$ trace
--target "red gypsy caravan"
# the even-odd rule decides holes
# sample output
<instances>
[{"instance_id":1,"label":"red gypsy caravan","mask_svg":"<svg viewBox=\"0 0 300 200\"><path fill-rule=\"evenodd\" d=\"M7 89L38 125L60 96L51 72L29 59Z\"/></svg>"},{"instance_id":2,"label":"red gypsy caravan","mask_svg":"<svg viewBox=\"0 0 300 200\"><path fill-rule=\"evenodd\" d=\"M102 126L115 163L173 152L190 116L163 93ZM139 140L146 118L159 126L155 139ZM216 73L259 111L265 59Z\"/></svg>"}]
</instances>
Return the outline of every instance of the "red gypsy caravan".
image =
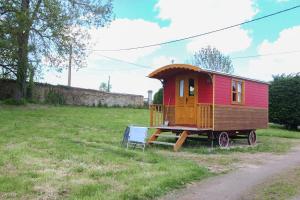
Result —
<instances>
[{"instance_id":1,"label":"red gypsy caravan","mask_svg":"<svg viewBox=\"0 0 300 200\"><path fill-rule=\"evenodd\" d=\"M156 132L148 139L148 144L157 144L172 145L177 152L188 136L195 134L201 135L205 135L210 139L216 139L220 147L228 147L230 137L246 137L250 146L256 143L256 129L267 128L268 122L268 83L265 82L200 68L195 66L184 64L172 64L160 68L149 74L149 77L159 79L163 84L163 105L150 105L150 127L156 128ZM161 142L157 140L160 137L173 137L177 138L176 143ZM171 135L161 134L164 132L169 132L176 133L176 135Z\"/></svg>"}]
</instances>

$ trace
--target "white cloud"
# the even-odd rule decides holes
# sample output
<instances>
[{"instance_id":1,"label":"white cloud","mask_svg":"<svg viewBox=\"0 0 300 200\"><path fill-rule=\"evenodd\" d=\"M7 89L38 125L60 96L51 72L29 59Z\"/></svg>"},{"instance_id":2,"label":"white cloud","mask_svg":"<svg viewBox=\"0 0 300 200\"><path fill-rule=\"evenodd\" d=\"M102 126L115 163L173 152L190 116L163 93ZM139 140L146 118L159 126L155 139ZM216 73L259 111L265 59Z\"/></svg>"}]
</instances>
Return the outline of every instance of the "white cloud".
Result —
<instances>
[{"instance_id":1,"label":"white cloud","mask_svg":"<svg viewBox=\"0 0 300 200\"><path fill-rule=\"evenodd\" d=\"M285 73L293 73L300 72L300 67L299 60L300 54L296 53L288 54L287 53L280 55L266 56L253 59L249 61L248 72L247 72L250 76L258 78L264 80L271 80L273 75ZM258 54L274 54L282 52L300 51L299 42L300 26L294 26L296 27L289 28L282 31L276 41L272 42L267 40L263 41L261 45L259 45L258 50Z\"/></svg>"},{"instance_id":2,"label":"white cloud","mask_svg":"<svg viewBox=\"0 0 300 200\"><path fill-rule=\"evenodd\" d=\"M184 1L180 0L159 0L155 7L160 11L158 16L162 19L166 19L170 20L175 24L185 24L188 26L189 22L200 22L200 24L205 23L211 27L209 28L213 28L217 25L209 22L213 21L218 22L227 23L238 22L242 21L246 19L251 19L257 11L254 7L253 1L249 0L233 0L229 1L211 0L201 0L203 1L195 0L188 0ZM228 18L231 21L227 21ZM197 21L201 19L203 21Z\"/></svg>"},{"instance_id":3,"label":"white cloud","mask_svg":"<svg viewBox=\"0 0 300 200\"><path fill-rule=\"evenodd\" d=\"M213 30L252 19L258 11L258 10L252 0L234 0L230 1L208 0L204 1L194 0L189 0L185 1L179 0L160 0L155 7L159 10L159 17L162 19L167 19L171 21L170 27L168 28L169 34L176 38L184 37L201 33ZM245 50L251 45L251 39L249 33L240 27L238 27L230 30L191 40L187 46L187 50L191 53L198 50L203 47L210 45L214 46L225 53L230 53Z\"/></svg>"},{"instance_id":4,"label":"white cloud","mask_svg":"<svg viewBox=\"0 0 300 200\"><path fill-rule=\"evenodd\" d=\"M193 53L199 50L203 47L205 47L209 45L213 47L215 47L222 52L226 54L227 54L235 52L242 51L250 47L252 40L246 30L239 28L234 28L229 31L225 31L216 33L212 36L209 36L193 40L193 41L187 44L187 48L188 52Z\"/></svg>"},{"instance_id":5,"label":"white cloud","mask_svg":"<svg viewBox=\"0 0 300 200\"><path fill-rule=\"evenodd\" d=\"M162 42L201 33L237 23L251 19L258 11L252 0L236 0L230 1L208 0L189 0L185 1L179 0L159 0L155 7L158 11L158 17L162 19L167 19L171 22L169 26L161 28L157 23L151 22L141 19L117 19L111 23L109 27L100 29L93 29L90 31L92 43L94 44L93 49L116 49L140 46ZM211 45L216 47L225 53L230 53L244 50L250 46L251 42L251 38L249 32L239 27L230 30L191 40L187 46L188 53L192 53L204 46ZM136 61L140 58L150 55L162 47L159 46L137 50L114 52L93 52L88 60L98 61L104 59L98 54L103 54L132 62Z\"/></svg>"},{"instance_id":6,"label":"white cloud","mask_svg":"<svg viewBox=\"0 0 300 200\"><path fill-rule=\"evenodd\" d=\"M158 18L170 20L170 25L166 27L160 27L158 23L147 21L143 19L117 19L112 22L109 27L97 30L95 29L90 30L91 37L91 41L94 45L91 49L115 49L132 47L151 44L170 40L201 33L247 20L252 19L257 12L256 5L250 0L233 0L229 1L211 0L159 0L156 6L158 10ZM176 62L180 62L179 57L166 56L162 55L158 56L158 51L163 53L163 46L128 51L108 52L93 52L88 59L88 68L80 70L78 73L74 72L73 81L74 86L80 87L93 88L97 89L101 80L107 80L108 74L112 76L113 91L118 92L144 94L149 89L155 90L160 87L160 82L156 80L152 80L146 77L151 70L134 70L126 64L116 62L112 62L100 56L100 54L130 62L134 62L139 63L142 59L144 63L154 64L152 66L156 68L162 65L169 64L173 58ZM180 44L174 48L174 55L181 55L177 53L182 50L182 55L181 59L188 59L183 57L187 51L190 53L207 45L211 45L216 47L225 53L241 51L249 47L251 43L251 38L249 32L239 27L208 36L195 39L189 41L185 49L180 49ZM172 54L172 46L168 46L168 55ZM55 84L60 81L50 81ZM56 78L48 78L51 80L56 80ZM65 78L62 82L66 82Z\"/></svg>"},{"instance_id":7,"label":"white cloud","mask_svg":"<svg viewBox=\"0 0 300 200\"><path fill-rule=\"evenodd\" d=\"M150 44L155 43L158 41L162 41L165 39L162 33L163 28L161 28L158 24L140 19L133 20L127 19L117 19L111 23L109 27L100 29L93 29L90 31L91 39L91 43L94 44L92 49L116 49L132 47ZM128 61L133 62L137 61L140 58L148 55L152 53L161 47L158 46L154 47L136 50L127 51L107 52L93 52L88 59L96 61L104 59L98 54L103 54L109 56L114 57Z\"/></svg>"},{"instance_id":8,"label":"white cloud","mask_svg":"<svg viewBox=\"0 0 300 200\"><path fill-rule=\"evenodd\" d=\"M111 78L112 92L122 93L137 94L147 96L147 90L151 90L156 91L161 87L161 83L157 80L148 78L147 76L152 70L137 70L133 68L129 68L119 69L114 70L113 66L107 66L112 68L112 70L103 70L95 68L83 68L77 71L72 71L72 86L77 87L93 89L98 90L101 82L107 82L109 75ZM48 73L47 78L42 82L46 82L54 84L58 84L67 85L67 70L63 70L62 74L53 71Z\"/></svg>"},{"instance_id":9,"label":"white cloud","mask_svg":"<svg viewBox=\"0 0 300 200\"><path fill-rule=\"evenodd\" d=\"M156 68L166 65L171 64L173 60L175 64L176 63L179 63L180 61L174 57L162 56L157 56L159 57L155 57L152 61L152 66Z\"/></svg>"}]
</instances>

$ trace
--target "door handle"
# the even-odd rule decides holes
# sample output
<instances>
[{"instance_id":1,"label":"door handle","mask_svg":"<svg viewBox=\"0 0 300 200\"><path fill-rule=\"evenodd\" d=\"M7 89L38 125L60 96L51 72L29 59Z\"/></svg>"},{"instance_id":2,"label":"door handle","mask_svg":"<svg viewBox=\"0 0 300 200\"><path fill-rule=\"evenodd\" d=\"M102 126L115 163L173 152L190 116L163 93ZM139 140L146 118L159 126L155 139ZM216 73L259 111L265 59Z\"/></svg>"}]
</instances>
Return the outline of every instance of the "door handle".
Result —
<instances>
[{"instance_id":1,"label":"door handle","mask_svg":"<svg viewBox=\"0 0 300 200\"><path fill-rule=\"evenodd\" d=\"M186 96L186 104L188 100L188 99Z\"/></svg>"}]
</instances>

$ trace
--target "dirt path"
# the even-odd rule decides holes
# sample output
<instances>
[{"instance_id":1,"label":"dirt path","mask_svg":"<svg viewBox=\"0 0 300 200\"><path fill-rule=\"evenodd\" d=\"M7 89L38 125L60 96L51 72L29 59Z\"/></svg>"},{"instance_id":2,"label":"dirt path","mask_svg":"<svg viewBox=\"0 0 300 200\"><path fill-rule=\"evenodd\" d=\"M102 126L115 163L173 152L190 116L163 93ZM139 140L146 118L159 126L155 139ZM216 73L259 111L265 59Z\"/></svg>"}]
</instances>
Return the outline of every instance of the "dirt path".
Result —
<instances>
[{"instance_id":1,"label":"dirt path","mask_svg":"<svg viewBox=\"0 0 300 200\"><path fill-rule=\"evenodd\" d=\"M178 190L167 195L160 199L163 200L171 200L175 199L186 200L191 200L195 199L200 200L239 200L243 199L243 195L247 193L251 188L263 182L268 178L277 174L279 174L287 170L300 165L300 147L296 147L290 152L284 155L274 155L266 157L264 162L259 165L255 165L247 166L224 175L213 177L203 181L190 184L186 188Z\"/></svg>"},{"instance_id":2,"label":"dirt path","mask_svg":"<svg viewBox=\"0 0 300 200\"><path fill-rule=\"evenodd\" d=\"M292 200L300 200L300 195L297 196L291 199Z\"/></svg>"}]
</instances>

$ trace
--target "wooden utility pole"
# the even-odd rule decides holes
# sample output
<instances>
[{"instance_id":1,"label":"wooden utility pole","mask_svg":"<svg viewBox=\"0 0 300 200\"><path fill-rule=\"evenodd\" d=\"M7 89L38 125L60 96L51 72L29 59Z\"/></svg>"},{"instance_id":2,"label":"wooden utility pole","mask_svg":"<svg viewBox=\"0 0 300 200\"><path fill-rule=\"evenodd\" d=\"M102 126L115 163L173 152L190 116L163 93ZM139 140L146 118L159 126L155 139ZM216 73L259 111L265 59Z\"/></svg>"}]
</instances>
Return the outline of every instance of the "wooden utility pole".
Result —
<instances>
[{"instance_id":1,"label":"wooden utility pole","mask_svg":"<svg viewBox=\"0 0 300 200\"><path fill-rule=\"evenodd\" d=\"M68 73L68 86L71 87L71 75L72 61L72 43L70 46L69 60Z\"/></svg>"},{"instance_id":2,"label":"wooden utility pole","mask_svg":"<svg viewBox=\"0 0 300 200\"><path fill-rule=\"evenodd\" d=\"M110 92L110 76L109 76L107 90L107 92Z\"/></svg>"}]
</instances>

